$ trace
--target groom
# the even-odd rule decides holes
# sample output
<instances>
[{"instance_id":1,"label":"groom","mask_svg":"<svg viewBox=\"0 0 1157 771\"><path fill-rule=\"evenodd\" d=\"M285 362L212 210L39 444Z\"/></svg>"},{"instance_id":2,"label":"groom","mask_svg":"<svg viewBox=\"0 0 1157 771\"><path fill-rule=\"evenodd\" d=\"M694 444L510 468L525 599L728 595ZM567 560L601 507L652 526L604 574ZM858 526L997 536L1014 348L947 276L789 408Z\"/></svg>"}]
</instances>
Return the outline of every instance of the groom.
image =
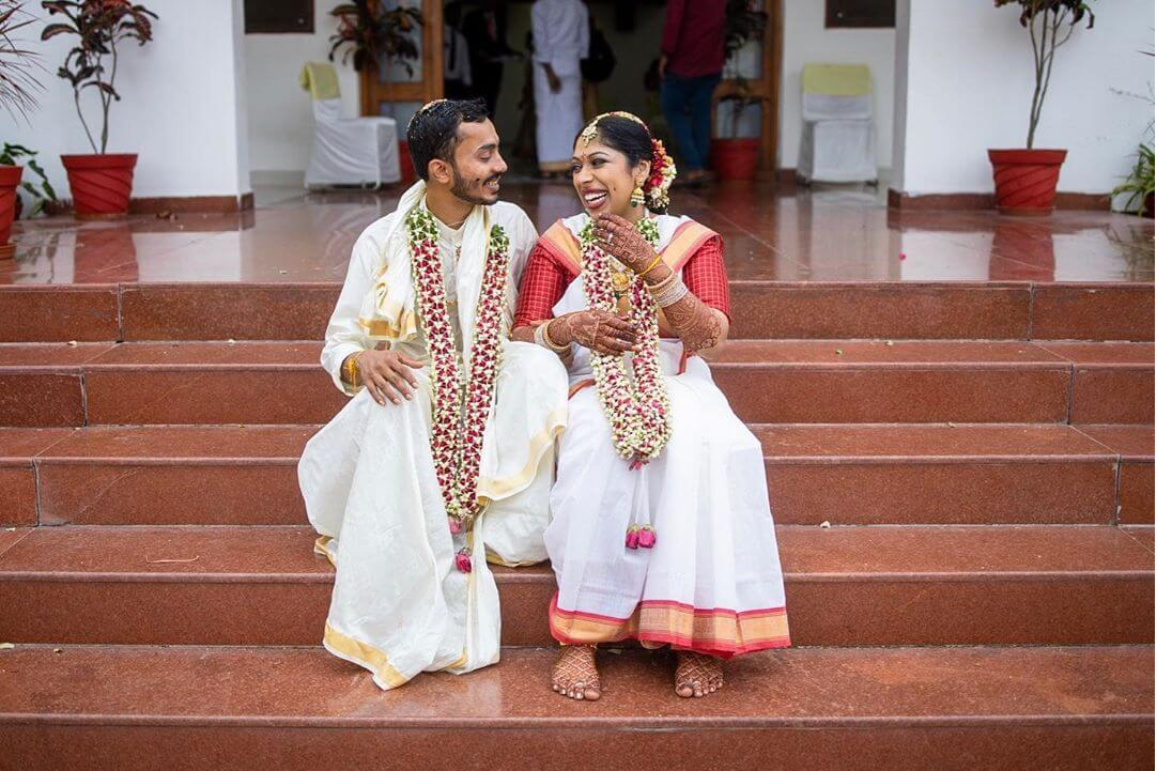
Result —
<instances>
[{"instance_id":1,"label":"groom","mask_svg":"<svg viewBox=\"0 0 1157 771\"><path fill-rule=\"evenodd\" d=\"M543 542L554 463L554 438L565 428L567 376L557 357L540 347L508 339L519 277L538 236L530 220L516 205L498 202L501 177L506 170L495 129L481 101L436 100L417 112L407 128L407 140L419 181L404 194L396 211L368 226L354 245L345 283L327 329L321 361L337 387L353 399L308 442L297 470L309 520L320 535L314 548L337 567L323 642L328 651L373 672L373 681L383 689L397 688L422 671L468 672L498 661L500 644L499 594L487 560L506 565L530 564L546 558Z\"/></svg>"}]
</instances>

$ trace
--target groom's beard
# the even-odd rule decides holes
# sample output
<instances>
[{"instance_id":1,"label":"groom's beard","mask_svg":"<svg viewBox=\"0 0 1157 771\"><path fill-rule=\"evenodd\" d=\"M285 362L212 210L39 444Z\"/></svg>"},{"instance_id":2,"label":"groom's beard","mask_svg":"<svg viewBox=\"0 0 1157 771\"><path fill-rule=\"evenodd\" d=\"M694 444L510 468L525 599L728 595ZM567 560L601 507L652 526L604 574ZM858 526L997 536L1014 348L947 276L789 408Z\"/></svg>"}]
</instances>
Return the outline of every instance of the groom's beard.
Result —
<instances>
[{"instance_id":1,"label":"groom's beard","mask_svg":"<svg viewBox=\"0 0 1157 771\"><path fill-rule=\"evenodd\" d=\"M451 188L451 193L461 200L474 205L491 205L497 201L498 195L489 191L484 185L500 180L501 175L470 181L460 175L455 167L451 165L453 180Z\"/></svg>"}]
</instances>

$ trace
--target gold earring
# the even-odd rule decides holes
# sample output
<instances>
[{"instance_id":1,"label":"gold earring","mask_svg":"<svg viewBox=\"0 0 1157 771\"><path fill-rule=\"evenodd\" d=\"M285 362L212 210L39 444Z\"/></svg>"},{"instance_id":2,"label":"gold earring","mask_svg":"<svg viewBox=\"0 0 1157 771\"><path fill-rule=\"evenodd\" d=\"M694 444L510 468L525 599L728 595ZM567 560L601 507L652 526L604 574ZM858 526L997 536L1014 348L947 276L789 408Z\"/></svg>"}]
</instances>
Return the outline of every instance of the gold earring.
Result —
<instances>
[{"instance_id":1,"label":"gold earring","mask_svg":"<svg viewBox=\"0 0 1157 771\"><path fill-rule=\"evenodd\" d=\"M645 202L645 197L642 183L638 183L632 193L630 199L632 208L636 208Z\"/></svg>"}]
</instances>

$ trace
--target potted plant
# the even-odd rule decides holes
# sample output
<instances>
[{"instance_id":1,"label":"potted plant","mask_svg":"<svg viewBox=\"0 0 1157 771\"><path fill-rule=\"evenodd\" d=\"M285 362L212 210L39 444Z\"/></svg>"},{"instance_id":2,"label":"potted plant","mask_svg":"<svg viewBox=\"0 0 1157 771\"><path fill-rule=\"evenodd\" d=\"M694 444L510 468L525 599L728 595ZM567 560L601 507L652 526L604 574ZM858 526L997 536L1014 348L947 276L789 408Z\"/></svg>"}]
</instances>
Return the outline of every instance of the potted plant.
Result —
<instances>
[{"instance_id":1,"label":"potted plant","mask_svg":"<svg viewBox=\"0 0 1157 771\"><path fill-rule=\"evenodd\" d=\"M32 217L53 204L58 203L58 199L45 171L35 159L39 153L21 145L6 143L0 148L0 171L5 167L19 167L19 162L24 158L24 165L39 178L38 182L27 180L20 182L19 187L28 193L32 201L31 206L26 212L21 198L17 195L15 201L15 218Z\"/></svg>"},{"instance_id":2,"label":"potted plant","mask_svg":"<svg viewBox=\"0 0 1157 771\"><path fill-rule=\"evenodd\" d=\"M1130 195L1124 205L1124 210L1149 218L1154 218L1154 147L1142 143L1138 149L1135 165L1123 183L1114 188L1110 195L1114 197L1123 194Z\"/></svg>"},{"instance_id":3,"label":"potted plant","mask_svg":"<svg viewBox=\"0 0 1157 771\"><path fill-rule=\"evenodd\" d=\"M1087 18L1087 28L1092 28L1095 18L1088 4L1079 0L994 0L997 7L1015 3L1021 8L1020 23L1029 33L1033 53L1035 86L1031 105L1026 148L1020 149L989 149L988 154L993 167L997 205L1001 213L1037 215L1050 213L1053 208L1060 171L1068 150L1058 149L1038 149L1034 147L1035 136L1050 83L1056 51L1069 40L1078 24Z\"/></svg>"},{"instance_id":4,"label":"potted plant","mask_svg":"<svg viewBox=\"0 0 1157 771\"><path fill-rule=\"evenodd\" d=\"M752 94L747 79L736 69L732 74L733 88L718 100L719 108L729 111L724 123L728 130L713 140L711 150L712 166L720 179L754 179L758 165L760 148L760 138L741 138L737 136L740 119L746 109L763 102L764 98ZM762 38L768 21L767 12L756 10L751 0L727 0L724 43L726 60L733 69L735 55L747 42Z\"/></svg>"},{"instance_id":5,"label":"potted plant","mask_svg":"<svg viewBox=\"0 0 1157 771\"><path fill-rule=\"evenodd\" d=\"M62 35L75 35L78 39L76 46L70 50L57 74L72 85L76 111L94 153L61 156L70 184L75 214L81 218L119 217L127 214L137 154L107 154L110 110L113 102L122 99L115 87L118 64L118 46L127 41L135 41L140 47L152 40L152 20L157 16L142 5L134 5L125 0L45 0L41 5L52 16L62 16L66 21L48 24L40 35L43 41ZM91 88L100 104L100 130L98 143L85 116L81 98Z\"/></svg>"},{"instance_id":6,"label":"potted plant","mask_svg":"<svg viewBox=\"0 0 1157 771\"><path fill-rule=\"evenodd\" d=\"M13 38L16 32L30 23L33 19L21 10L22 3L15 0L0 0L0 105L14 119L24 116L37 105L33 93L40 87L32 73L34 54L24 48ZM16 249L9 242L12 226L20 200L17 191L22 179L23 169L10 158L0 157L0 258L10 258Z\"/></svg>"},{"instance_id":7,"label":"potted plant","mask_svg":"<svg viewBox=\"0 0 1157 771\"><path fill-rule=\"evenodd\" d=\"M337 19L338 27L336 33L330 37L331 48L328 57L332 61L343 48L341 63L345 64L351 61L356 72L375 71L391 62L399 62L411 76L414 71L411 62L419 58L420 52L412 34L423 22L420 10L410 7L385 8L379 0L357 0L351 3L342 3L332 9L331 15ZM399 141L399 158L402 181L408 183L414 180L415 176L406 141L402 137Z\"/></svg>"}]
</instances>

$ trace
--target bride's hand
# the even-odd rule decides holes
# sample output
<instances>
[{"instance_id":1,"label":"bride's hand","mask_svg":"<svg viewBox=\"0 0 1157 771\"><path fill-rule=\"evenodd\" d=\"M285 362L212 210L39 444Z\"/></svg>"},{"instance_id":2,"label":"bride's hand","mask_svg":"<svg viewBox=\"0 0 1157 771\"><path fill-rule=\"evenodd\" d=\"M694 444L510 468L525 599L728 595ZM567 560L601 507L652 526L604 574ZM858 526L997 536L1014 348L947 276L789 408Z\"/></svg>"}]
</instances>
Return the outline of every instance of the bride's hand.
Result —
<instances>
[{"instance_id":1,"label":"bride's hand","mask_svg":"<svg viewBox=\"0 0 1157 771\"><path fill-rule=\"evenodd\" d=\"M619 355L633 349L638 341L638 334L632 323L609 311L590 309L566 314L550 322L548 333L551 340L558 344L577 343L590 349L596 353L608 355Z\"/></svg>"},{"instance_id":2,"label":"bride's hand","mask_svg":"<svg viewBox=\"0 0 1157 771\"><path fill-rule=\"evenodd\" d=\"M594 224L594 235L600 246L625 266L636 273L641 273L654 264L657 254L652 246L634 226L624 218L611 214L600 214Z\"/></svg>"}]
</instances>

